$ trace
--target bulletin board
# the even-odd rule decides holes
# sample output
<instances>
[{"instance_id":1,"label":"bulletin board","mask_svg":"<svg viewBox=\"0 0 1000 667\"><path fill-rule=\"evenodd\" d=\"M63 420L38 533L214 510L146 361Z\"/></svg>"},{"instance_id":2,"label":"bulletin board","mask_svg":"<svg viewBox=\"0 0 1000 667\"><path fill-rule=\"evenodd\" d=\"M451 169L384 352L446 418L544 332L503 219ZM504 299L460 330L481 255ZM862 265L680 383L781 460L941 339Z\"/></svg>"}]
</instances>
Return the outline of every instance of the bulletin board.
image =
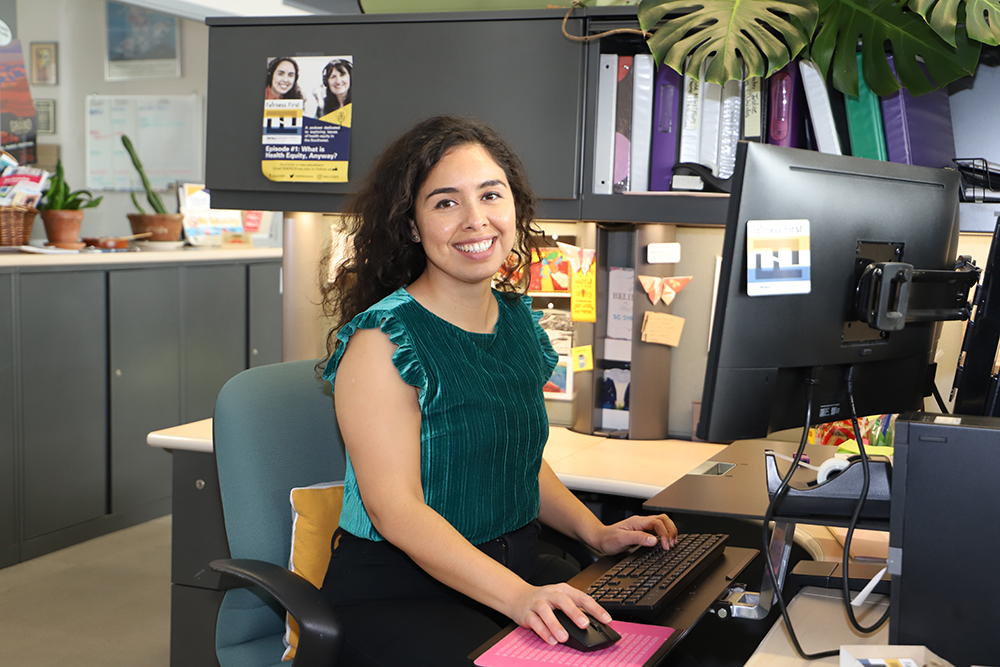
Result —
<instances>
[{"instance_id":1,"label":"bulletin board","mask_svg":"<svg viewBox=\"0 0 1000 667\"><path fill-rule=\"evenodd\" d=\"M199 95L182 96L135 95L131 96L110 96L92 95L87 97L87 188L94 190L143 190L142 181L121 141L121 135L126 133L132 141L154 188L163 192L177 182L203 182L203 105Z\"/></svg>"}]
</instances>

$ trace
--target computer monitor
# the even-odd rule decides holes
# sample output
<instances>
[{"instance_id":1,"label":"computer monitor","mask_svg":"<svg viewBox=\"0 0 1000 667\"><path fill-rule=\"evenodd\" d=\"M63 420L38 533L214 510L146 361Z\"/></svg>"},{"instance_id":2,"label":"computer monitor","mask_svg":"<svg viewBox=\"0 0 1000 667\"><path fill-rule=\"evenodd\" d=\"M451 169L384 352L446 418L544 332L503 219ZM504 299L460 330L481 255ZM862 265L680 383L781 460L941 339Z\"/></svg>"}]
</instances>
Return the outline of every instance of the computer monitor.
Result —
<instances>
[{"instance_id":1,"label":"computer monitor","mask_svg":"<svg viewBox=\"0 0 1000 667\"><path fill-rule=\"evenodd\" d=\"M940 320L967 317L968 302L947 278L954 275L958 235L959 173L746 142L740 145L729 210L698 434L698 438L718 442L764 437L777 430L803 426L806 418L806 381L817 368L811 423L824 423L848 418L846 371L853 366L854 402L858 416L919 410L929 390ZM918 270L909 276L898 262Z\"/></svg>"}]
</instances>

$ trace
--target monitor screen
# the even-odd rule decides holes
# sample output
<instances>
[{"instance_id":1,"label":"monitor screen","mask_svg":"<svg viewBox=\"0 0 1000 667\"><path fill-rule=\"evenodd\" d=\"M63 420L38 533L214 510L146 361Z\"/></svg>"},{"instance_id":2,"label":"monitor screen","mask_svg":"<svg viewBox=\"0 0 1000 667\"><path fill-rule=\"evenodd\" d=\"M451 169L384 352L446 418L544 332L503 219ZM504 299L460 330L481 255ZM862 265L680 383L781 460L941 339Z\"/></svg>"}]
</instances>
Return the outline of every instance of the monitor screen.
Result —
<instances>
[{"instance_id":1,"label":"monitor screen","mask_svg":"<svg viewBox=\"0 0 1000 667\"><path fill-rule=\"evenodd\" d=\"M878 330L858 319L857 286L864 268L875 262L903 262L923 270L954 270L958 236L958 173L949 170L925 168L746 142L740 144L729 209L698 437L717 442L763 437L777 430L803 426L806 418L806 381L817 368L811 419L813 425L849 418L845 373L854 365L854 400L858 416L920 409L927 391L940 323L911 321L895 331ZM912 307L921 297L912 292L909 300Z\"/></svg>"}]
</instances>

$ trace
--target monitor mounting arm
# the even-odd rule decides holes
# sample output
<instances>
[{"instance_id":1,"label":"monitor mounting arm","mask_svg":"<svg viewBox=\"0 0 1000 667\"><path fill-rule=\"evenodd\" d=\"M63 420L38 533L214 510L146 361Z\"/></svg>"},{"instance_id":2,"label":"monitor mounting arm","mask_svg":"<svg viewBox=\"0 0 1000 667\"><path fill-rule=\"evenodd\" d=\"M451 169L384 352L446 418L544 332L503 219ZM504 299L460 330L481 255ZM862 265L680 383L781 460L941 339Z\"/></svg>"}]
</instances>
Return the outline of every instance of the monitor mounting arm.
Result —
<instances>
[{"instance_id":1,"label":"monitor mounting arm","mask_svg":"<svg viewBox=\"0 0 1000 667\"><path fill-rule=\"evenodd\" d=\"M980 270L968 256L959 256L955 270L922 270L901 262L873 262L865 268L859 280L856 295L857 318L874 329L888 332L902 330L906 323L967 320L972 312L968 297L970 290L979 282ZM920 304L920 308L911 307L911 302Z\"/></svg>"}]
</instances>

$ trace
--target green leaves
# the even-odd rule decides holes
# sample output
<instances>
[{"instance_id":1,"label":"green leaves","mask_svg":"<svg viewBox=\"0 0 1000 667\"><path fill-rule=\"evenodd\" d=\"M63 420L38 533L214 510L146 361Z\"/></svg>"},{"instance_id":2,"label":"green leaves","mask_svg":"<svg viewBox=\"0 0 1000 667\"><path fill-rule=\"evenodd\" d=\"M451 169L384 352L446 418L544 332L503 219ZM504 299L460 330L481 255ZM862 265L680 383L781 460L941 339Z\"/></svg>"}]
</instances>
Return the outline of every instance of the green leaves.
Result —
<instances>
[{"instance_id":1,"label":"green leaves","mask_svg":"<svg viewBox=\"0 0 1000 667\"><path fill-rule=\"evenodd\" d=\"M661 22L647 42L655 58L679 72L717 83L754 76L768 76L800 54L814 61L825 75L832 72L833 87L849 95L858 95L857 49L862 49L865 81L876 94L888 95L903 87L917 96L974 73L982 44L1000 44L1000 0L641 0L638 9L639 25L648 32ZM891 53L895 74L888 62Z\"/></svg>"},{"instance_id":2,"label":"green leaves","mask_svg":"<svg viewBox=\"0 0 1000 667\"><path fill-rule=\"evenodd\" d=\"M909 0L908 6L924 18L933 31L952 46L957 46L956 32L962 32L958 29L960 6L966 11L964 15L965 30L970 38L988 45L995 46L1000 42L1000 0Z\"/></svg>"},{"instance_id":3,"label":"green leaves","mask_svg":"<svg viewBox=\"0 0 1000 667\"><path fill-rule=\"evenodd\" d=\"M101 203L103 197L93 198L92 193L87 190L70 191L69 187L65 180L64 170L60 159L57 163L54 175L50 179L48 188L44 193L43 200L37 210L76 210L94 207Z\"/></svg>"},{"instance_id":4,"label":"green leaves","mask_svg":"<svg viewBox=\"0 0 1000 667\"><path fill-rule=\"evenodd\" d=\"M903 87L916 96L925 93L973 73L978 62L980 44L972 42L961 32L956 33L956 46L951 46L935 33L919 15L890 0L818 0L820 7L820 26L813 39L810 54L812 59L825 75L832 67L833 87L849 95L858 95L856 51L860 40L865 81L877 95L888 95ZM894 77L886 54L891 52L896 72ZM925 73L918 59L923 60L930 78Z\"/></svg>"},{"instance_id":5,"label":"green leaves","mask_svg":"<svg viewBox=\"0 0 1000 667\"><path fill-rule=\"evenodd\" d=\"M638 10L639 23L643 30L649 30L668 14L680 14L669 18L649 39L648 45L656 60L664 63L679 72L698 76L706 59L712 56L703 80L719 83L751 76L767 76L784 66L807 46L818 20L818 8L814 0L641 0Z\"/></svg>"}]
</instances>

